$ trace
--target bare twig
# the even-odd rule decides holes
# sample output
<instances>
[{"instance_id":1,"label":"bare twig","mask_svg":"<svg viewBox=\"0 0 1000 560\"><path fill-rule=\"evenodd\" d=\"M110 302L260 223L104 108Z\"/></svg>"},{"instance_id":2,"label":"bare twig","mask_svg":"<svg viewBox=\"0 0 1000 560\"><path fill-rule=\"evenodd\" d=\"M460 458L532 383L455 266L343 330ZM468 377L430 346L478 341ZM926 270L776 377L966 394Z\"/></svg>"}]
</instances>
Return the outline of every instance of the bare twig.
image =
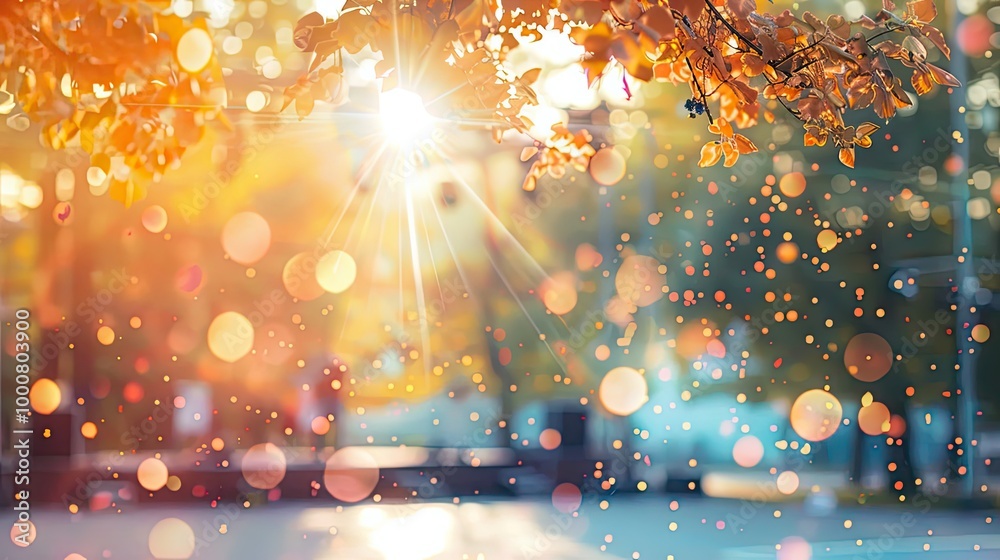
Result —
<instances>
[{"instance_id":1,"label":"bare twig","mask_svg":"<svg viewBox=\"0 0 1000 560\"><path fill-rule=\"evenodd\" d=\"M828 37L829 32L828 32L811 44L801 48L793 50L792 52L777 61L769 62L774 68L776 68L794 56L800 54L813 48Z\"/></svg>"},{"instance_id":2,"label":"bare twig","mask_svg":"<svg viewBox=\"0 0 1000 560\"><path fill-rule=\"evenodd\" d=\"M701 102L705 109L706 114L711 125L715 123L709 107L707 99L701 85L696 76L693 65L691 64L689 56L684 59L692 74L692 81L695 85L701 97Z\"/></svg>"}]
</instances>

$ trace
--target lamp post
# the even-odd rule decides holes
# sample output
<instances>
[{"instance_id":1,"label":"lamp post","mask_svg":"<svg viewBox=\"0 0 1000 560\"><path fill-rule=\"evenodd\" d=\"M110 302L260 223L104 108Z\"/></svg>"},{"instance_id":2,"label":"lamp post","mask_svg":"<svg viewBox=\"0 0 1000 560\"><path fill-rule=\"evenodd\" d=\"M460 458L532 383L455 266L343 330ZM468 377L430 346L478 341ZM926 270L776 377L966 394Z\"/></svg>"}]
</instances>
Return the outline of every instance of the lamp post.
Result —
<instances>
[{"instance_id":1,"label":"lamp post","mask_svg":"<svg viewBox=\"0 0 1000 560\"><path fill-rule=\"evenodd\" d=\"M955 281L958 286L955 335L958 354L957 433L961 440L955 442L959 451L960 477L960 490L963 497L972 498L974 490L974 469L975 463L973 441L975 432L974 428L977 405L975 386L975 358L970 334L976 314L972 310L978 279L973 268L971 219L968 213L968 204L970 196L968 181L969 149L967 124L961 109L964 105L965 95L949 95L950 115L953 130L952 143L952 157L959 157L960 167L951 178L950 188L953 199L953 252L956 262L956 274ZM960 83L968 83L967 60L960 46L953 51L951 69ZM958 29L964 18L956 2L945 2L947 13L951 25L952 37L956 37Z\"/></svg>"},{"instance_id":2,"label":"lamp post","mask_svg":"<svg viewBox=\"0 0 1000 560\"><path fill-rule=\"evenodd\" d=\"M974 345L971 339L971 329L977 321L978 312L974 311L978 280L977 270L981 270L989 264L982 259L974 260L971 256L971 246L960 243L964 236L969 236L970 226L963 227L956 222L954 246L956 250L954 255L916 258L893 262L897 270L890 279L890 288L908 298L915 296L917 291L917 277L945 273L954 275L952 281L957 289L954 300L956 316L955 332L957 353L956 430L955 448L960 451L958 464L960 496L970 500L974 494L974 448L972 442L975 438L975 418L978 405L975 388L975 362ZM956 196L956 205L961 205L960 197ZM968 251L961 251L967 247Z\"/></svg>"},{"instance_id":3,"label":"lamp post","mask_svg":"<svg viewBox=\"0 0 1000 560\"><path fill-rule=\"evenodd\" d=\"M951 176L949 187L952 202L953 230L952 255L945 257L934 257L914 259L893 263L904 274L920 274L938 272L952 272L957 290L955 301L956 322L955 329L957 359L956 414L956 437L954 443L958 457L959 490L962 498L972 499L975 486L975 456L973 442L975 438L975 418L978 407L975 386L975 347L970 335L978 314L975 310L975 294L979 286L972 246L972 228L968 208L970 197L968 178L969 157L968 128L964 115L965 96L954 92L949 97L951 127L953 131L951 139L951 157L957 158L960 165ZM952 52L950 70L960 83L968 83L967 59L963 51L959 47ZM945 2L952 37L957 36L958 28L965 18L954 2Z\"/></svg>"}]
</instances>

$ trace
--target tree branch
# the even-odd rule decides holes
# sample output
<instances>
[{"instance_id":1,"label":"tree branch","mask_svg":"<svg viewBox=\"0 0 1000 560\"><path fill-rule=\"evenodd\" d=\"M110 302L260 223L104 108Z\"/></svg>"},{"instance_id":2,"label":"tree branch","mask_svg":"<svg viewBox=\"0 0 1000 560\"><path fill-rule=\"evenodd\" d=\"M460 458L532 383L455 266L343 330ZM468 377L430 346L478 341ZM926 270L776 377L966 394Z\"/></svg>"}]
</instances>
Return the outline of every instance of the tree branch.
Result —
<instances>
[{"instance_id":1,"label":"tree branch","mask_svg":"<svg viewBox=\"0 0 1000 560\"><path fill-rule=\"evenodd\" d=\"M876 34L870 37L866 37L865 40L870 43L872 41L884 35L897 31L905 29L905 27L891 27L887 22L886 26L886 30Z\"/></svg>"},{"instance_id":2,"label":"tree branch","mask_svg":"<svg viewBox=\"0 0 1000 560\"><path fill-rule=\"evenodd\" d=\"M33 37L38 41L57 58L65 59L68 57L67 53L52 40L48 35L43 32L35 30L30 23L23 20L19 20L19 25Z\"/></svg>"},{"instance_id":3,"label":"tree branch","mask_svg":"<svg viewBox=\"0 0 1000 560\"><path fill-rule=\"evenodd\" d=\"M725 25L732 33L738 37L759 55L762 54L762 49L750 40L740 32L727 20L723 16L714 5L711 0L705 0L706 4L713 13L715 17Z\"/></svg>"},{"instance_id":4,"label":"tree branch","mask_svg":"<svg viewBox=\"0 0 1000 560\"><path fill-rule=\"evenodd\" d=\"M793 50L792 52L777 61L769 62L774 68L776 68L794 56L809 50L817 46L821 42L827 38L829 33L828 32L811 44L801 48Z\"/></svg>"},{"instance_id":5,"label":"tree branch","mask_svg":"<svg viewBox=\"0 0 1000 560\"><path fill-rule=\"evenodd\" d=\"M690 58L686 57L685 60L692 74L692 81L695 85L701 97L701 101L703 105L710 124L715 124L709 107L707 99L701 85L696 76L693 66L690 61Z\"/></svg>"}]
</instances>

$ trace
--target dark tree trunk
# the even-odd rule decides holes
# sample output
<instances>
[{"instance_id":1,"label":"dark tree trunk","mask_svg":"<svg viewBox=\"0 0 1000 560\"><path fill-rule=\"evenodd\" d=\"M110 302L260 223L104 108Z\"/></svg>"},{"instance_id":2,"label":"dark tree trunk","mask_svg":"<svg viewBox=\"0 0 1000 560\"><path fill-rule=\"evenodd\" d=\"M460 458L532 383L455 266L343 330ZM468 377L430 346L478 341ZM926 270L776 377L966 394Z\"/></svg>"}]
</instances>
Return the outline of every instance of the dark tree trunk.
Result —
<instances>
[{"instance_id":1,"label":"dark tree trunk","mask_svg":"<svg viewBox=\"0 0 1000 560\"><path fill-rule=\"evenodd\" d=\"M511 445L510 434L510 424L513 413L513 404L509 389L514 380L509 368L501 363L499 357L499 348L492 334L483 330L487 347L492 371L502 385L499 392L500 404L500 412L497 429L498 436L503 440L502 446L508 447ZM495 327L496 323L489 303L484 301L482 305L482 314L487 324Z\"/></svg>"},{"instance_id":2,"label":"dark tree trunk","mask_svg":"<svg viewBox=\"0 0 1000 560\"><path fill-rule=\"evenodd\" d=\"M866 450L866 434L861 430L859 425L855 421L854 425L850 468L849 475L850 481L853 487L860 489L863 483L864 469L864 457Z\"/></svg>"},{"instance_id":3,"label":"dark tree trunk","mask_svg":"<svg viewBox=\"0 0 1000 560\"><path fill-rule=\"evenodd\" d=\"M917 488L915 481L917 477L915 463L913 459L912 431L907 425L907 430L889 446L889 453L890 461L895 464L895 471L890 472L890 483L893 489L907 495L913 494ZM907 398L892 398L885 403L893 414L901 416L905 421L909 421L909 407ZM903 393L894 391L890 395L895 396ZM885 435L887 441L891 436Z\"/></svg>"}]
</instances>

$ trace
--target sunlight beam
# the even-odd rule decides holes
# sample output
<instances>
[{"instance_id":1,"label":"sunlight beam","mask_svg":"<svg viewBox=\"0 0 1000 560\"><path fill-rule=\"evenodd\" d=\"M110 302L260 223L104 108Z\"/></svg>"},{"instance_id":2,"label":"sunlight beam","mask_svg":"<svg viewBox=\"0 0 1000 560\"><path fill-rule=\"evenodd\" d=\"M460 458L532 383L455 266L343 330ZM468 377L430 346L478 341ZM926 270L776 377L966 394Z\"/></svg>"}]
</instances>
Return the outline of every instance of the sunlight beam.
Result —
<instances>
[{"instance_id":1,"label":"sunlight beam","mask_svg":"<svg viewBox=\"0 0 1000 560\"><path fill-rule=\"evenodd\" d=\"M433 123L433 119L427 111L421 98L418 94L401 88L395 88L379 94L379 114L383 130L386 135L387 141L404 146L408 145L427 134Z\"/></svg>"},{"instance_id":2,"label":"sunlight beam","mask_svg":"<svg viewBox=\"0 0 1000 560\"><path fill-rule=\"evenodd\" d=\"M415 221L412 196L412 192L408 189L404 189L408 232L412 266L415 285L416 297L421 335L425 382L429 381L430 369L429 332L425 299L423 289L422 272L420 265L419 247L417 243Z\"/></svg>"}]
</instances>

